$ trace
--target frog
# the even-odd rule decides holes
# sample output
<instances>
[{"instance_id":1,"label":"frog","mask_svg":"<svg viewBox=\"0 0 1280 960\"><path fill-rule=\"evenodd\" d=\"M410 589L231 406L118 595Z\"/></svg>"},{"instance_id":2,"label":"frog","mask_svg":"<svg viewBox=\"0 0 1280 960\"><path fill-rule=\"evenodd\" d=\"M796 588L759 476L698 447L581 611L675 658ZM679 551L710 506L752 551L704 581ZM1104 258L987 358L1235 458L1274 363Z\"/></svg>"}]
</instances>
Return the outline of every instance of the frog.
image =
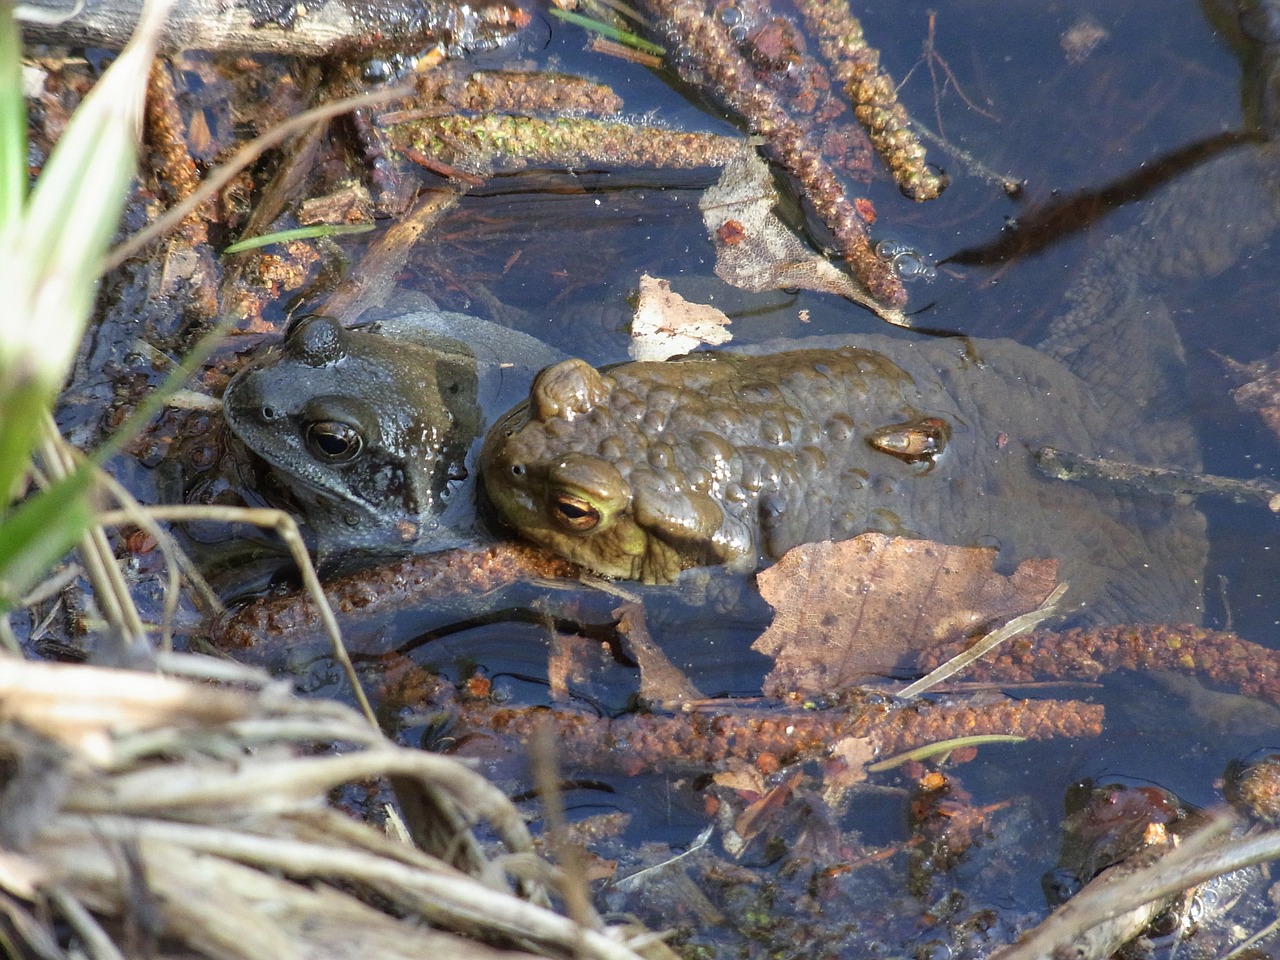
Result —
<instances>
[{"instance_id":1,"label":"frog","mask_svg":"<svg viewBox=\"0 0 1280 960\"><path fill-rule=\"evenodd\" d=\"M1250 145L1223 154L1182 178L1151 203L1136 226L1105 241L1083 269L1044 339L1033 347L1009 340L919 339L853 333L825 342L773 351L706 351L664 362L636 362L598 369L573 358L547 368L532 383L529 398L492 427L479 460L486 496L508 528L602 576L666 585L704 567L751 575L799 544L872 532L995 549L1001 570L1033 557L1051 557L1068 588L1068 617L1085 622L1200 622L1207 542L1204 518L1187 498L1050 479L1036 466L1036 453L1046 447L1141 463L1199 468L1197 440L1183 409L1186 387L1182 350L1169 310L1153 292L1170 277L1199 277L1219 272L1280 222L1274 186L1275 148Z\"/></svg>"},{"instance_id":2,"label":"frog","mask_svg":"<svg viewBox=\"0 0 1280 960\"><path fill-rule=\"evenodd\" d=\"M231 379L223 395L223 415L233 434L261 459L300 505L308 534L322 558L357 553L377 554L423 552L469 543L475 535L473 463L487 422L526 393L533 372L563 356L533 337L465 313L445 311L428 302L406 313L394 313L349 327L326 315L305 316L291 325L282 343L256 357Z\"/></svg>"}]
</instances>

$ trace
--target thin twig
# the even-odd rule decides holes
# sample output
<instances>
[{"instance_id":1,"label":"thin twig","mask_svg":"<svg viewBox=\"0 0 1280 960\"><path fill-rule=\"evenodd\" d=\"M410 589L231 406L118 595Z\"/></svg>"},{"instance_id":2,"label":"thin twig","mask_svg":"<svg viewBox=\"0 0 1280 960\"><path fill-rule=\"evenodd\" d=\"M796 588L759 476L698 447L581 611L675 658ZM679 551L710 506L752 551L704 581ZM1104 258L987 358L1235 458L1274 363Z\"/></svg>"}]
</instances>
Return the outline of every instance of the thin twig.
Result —
<instances>
[{"instance_id":1,"label":"thin twig","mask_svg":"<svg viewBox=\"0 0 1280 960\"><path fill-rule=\"evenodd\" d=\"M96 522L81 538L80 553L94 587L94 594L108 623L117 631L125 644L120 654L138 652L149 648L145 629L109 542L101 525ZM63 480L83 464L76 463L80 453L64 441L51 417L46 415L46 434L41 444L42 458L49 478L55 482Z\"/></svg>"},{"instance_id":2,"label":"thin twig","mask_svg":"<svg viewBox=\"0 0 1280 960\"><path fill-rule=\"evenodd\" d=\"M530 746L530 757L535 781L542 805L544 828L560 868L560 888L569 915L582 931L601 929L603 925L592 906L585 879L583 851L568 840L566 833L565 811L555 746L556 738L552 725L546 724L539 730ZM575 953L582 954L580 942L575 948Z\"/></svg>"},{"instance_id":3,"label":"thin twig","mask_svg":"<svg viewBox=\"0 0 1280 960\"><path fill-rule=\"evenodd\" d=\"M125 960L124 955L118 950L108 934L81 902L60 886L54 885L44 890L71 927L80 937L92 960Z\"/></svg>"},{"instance_id":4,"label":"thin twig","mask_svg":"<svg viewBox=\"0 0 1280 960\"><path fill-rule=\"evenodd\" d=\"M1035 452L1035 458L1042 472L1055 479L1071 481L1091 480L1109 482L1155 494L1212 494L1230 497L1237 502L1262 502L1273 512L1280 513L1280 484L1267 479L1243 480L1181 469L1141 465L1123 461L1084 456L1044 446Z\"/></svg>"},{"instance_id":5,"label":"thin twig","mask_svg":"<svg viewBox=\"0 0 1280 960\"><path fill-rule=\"evenodd\" d=\"M223 610L222 603L198 569L169 533L161 527L142 505L113 477L104 471L100 471L100 478L116 501L120 510L133 517L133 522L154 539L164 558L167 579L161 627L160 648L167 651L172 651L173 624L176 616L181 580L183 574L200 597L208 611L215 614Z\"/></svg>"}]
</instances>

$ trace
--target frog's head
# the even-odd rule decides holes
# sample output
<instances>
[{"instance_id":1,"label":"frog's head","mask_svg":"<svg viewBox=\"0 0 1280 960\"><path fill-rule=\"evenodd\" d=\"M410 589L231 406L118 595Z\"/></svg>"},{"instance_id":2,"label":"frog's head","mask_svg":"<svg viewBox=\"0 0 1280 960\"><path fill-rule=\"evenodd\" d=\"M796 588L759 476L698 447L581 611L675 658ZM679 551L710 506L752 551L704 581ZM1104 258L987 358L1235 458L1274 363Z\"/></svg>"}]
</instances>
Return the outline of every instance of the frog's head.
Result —
<instances>
[{"instance_id":1,"label":"frog's head","mask_svg":"<svg viewBox=\"0 0 1280 960\"><path fill-rule=\"evenodd\" d=\"M322 543L336 547L388 548L417 539L443 510L458 481L466 477L465 456L480 426L475 363L462 352L453 353L417 344L396 342L376 333L345 329L328 317L309 317L294 325L281 347L264 355L234 377L224 393L224 416L235 434L268 463L295 494Z\"/></svg>"},{"instance_id":2,"label":"frog's head","mask_svg":"<svg viewBox=\"0 0 1280 960\"><path fill-rule=\"evenodd\" d=\"M611 407L616 382L581 360L567 360L545 369L534 381L528 403L510 412L489 433L480 459L486 494L510 524L524 536L599 574L654 583L668 583L687 567L732 561L748 553L740 543L726 543L724 510L712 498L685 485L676 471L657 472L645 465L643 439L628 418Z\"/></svg>"}]
</instances>

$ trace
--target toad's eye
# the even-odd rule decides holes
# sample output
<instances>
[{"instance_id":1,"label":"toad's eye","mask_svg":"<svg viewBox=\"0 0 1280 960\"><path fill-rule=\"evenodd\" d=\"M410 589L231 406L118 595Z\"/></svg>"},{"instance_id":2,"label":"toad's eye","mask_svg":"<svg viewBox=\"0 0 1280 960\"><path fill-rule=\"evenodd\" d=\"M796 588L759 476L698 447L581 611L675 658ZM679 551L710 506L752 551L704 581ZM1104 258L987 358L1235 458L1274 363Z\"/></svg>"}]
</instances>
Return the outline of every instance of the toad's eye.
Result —
<instances>
[{"instance_id":1,"label":"toad's eye","mask_svg":"<svg viewBox=\"0 0 1280 960\"><path fill-rule=\"evenodd\" d=\"M586 500L566 493L557 493L552 495L551 506L552 517L566 530L579 533L587 532L595 528L600 522L600 512Z\"/></svg>"},{"instance_id":2,"label":"toad's eye","mask_svg":"<svg viewBox=\"0 0 1280 960\"><path fill-rule=\"evenodd\" d=\"M345 422L329 420L314 421L306 427L305 434L307 445L312 454L322 461L338 464L353 461L363 450L363 440L358 430Z\"/></svg>"}]
</instances>

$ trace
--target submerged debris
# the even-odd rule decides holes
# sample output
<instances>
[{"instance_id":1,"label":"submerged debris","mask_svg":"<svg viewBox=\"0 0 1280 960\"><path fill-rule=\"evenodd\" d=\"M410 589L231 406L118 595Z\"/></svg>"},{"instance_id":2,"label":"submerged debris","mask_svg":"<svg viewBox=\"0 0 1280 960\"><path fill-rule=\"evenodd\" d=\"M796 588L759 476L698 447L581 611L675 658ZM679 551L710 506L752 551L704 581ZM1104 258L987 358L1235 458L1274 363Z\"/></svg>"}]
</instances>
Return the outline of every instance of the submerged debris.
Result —
<instances>
[{"instance_id":1,"label":"submerged debris","mask_svg":"<svg viewBox=\"0 0 1280 960\"><path fill-rule=\"evenodd\" d=\"M675 66L689 82L703 82L727 107L745 119L752 131L764 138L769 155L799 180L822 222L829 228L842 255L856 277L875 300L887 306L901 307L907 299L900 280L872 250L863 222L821 149L793 116L782 98L761 84L720 18L709 14L704 3L693 0L649 0L644 6L687 53L687 57L677 56Z\"/></svg>"},{"instance_id":2,"label":"submerged debris","mask_svg":"<svg viewBox=\"0 0 1280 960\"><path fill-rule=\"evenodd\" d=\"M1110 37L1110 32L1091 16L1085 14L1075 21L1060 37L1060 45L1069 64L1077 65L1083 63L1099 45Z\"/></svg>"},{"instance_id":3,"label":"submerged debris","mask_svg":"<svg viewBox=\"0 0 1280 960\"><path fill-rule=\"evenodd\" d=\"M1138 625L1069 630L1061 633L1042 631L1009 641L991 658L973 663L966 678L979 681L1021 683L1055 679L1096 680L1115 670L1168 670L1195 674L1243 694L1280 705L1280 653L1245 640L1232 633L1187 625ZM945 661L964 647L964 643L931 650L921 657L922 670Z\"/></svg>"},{"instance_id":4,"label":"submerged debris","mask_svg":"<svg viewBox=\"0 0 1280 960\"><path fill-rule=\"evenodd\" d=\"M389 609L433 598L477 596L526 578L576 578L578 568L564 560L533 547L502 542L480 550L457 550L409 558L328 582L325 595L348 629L356 621L373 622L385 617ZM214 643L223 648L248 648L267 636L287 643L290 637L315 632L318 624L314 608L304 594L281 597L268 597L243 607L214 627Z\"/></svg>"},{"instance_id":5,"label":"submerged debris","mask_svg":"<svg viewBox=\"0 0 1280 960\"><path fill-rule=\"evenodd\" d=\"M1047 476L1064 481L1101 481L1154 494L1213 494L1229 497L1240 503L1260 502L1273 512L1280 512L1280 484L1266 479L1243 480L1175 468L1149 466L1103 458L1086 457L1048 446L1033 452L1038 466Z\"/></svg>"},{"instance_id":6,"label":"submerged debris","mask_svg":"<svg viewBox=\"0 0 1280 960\"><path fill-rule=\"evenodd\" d=\"M445 104L457 110L508 113L545 113L556 112L598 116L615 114L623 108L623 101L609 86L580 77L561 73L512 70L476 70L459 79L449 72L441 70L426 75L420 85L416 101L428 104ZM382 123L394 122L385 116L380 118Z\"/></svg>"},{"instance_id":7,"label":"submerged debris","mask_svg":"<svg viewBox=\"0 0 1280 960\"><path fill-rule=\"evenodd\" d=\"M896 87L891 77L880 68L878 51L866 43L860 22L852 15L846 0L799 0L798 6L807 23L817 36L824 56L833 64L836 77L844 83L859 121L867 131L875 148L906 195L920 201L936 198L947 185L947 176L930 171L925 160L925 150L910 128L910 119L896 96Z\"/></svg>"},{"instance_id":8,"label":"submerged debris","mask_svg":"<svg viewBox=\"0 0 1280 960\"><path fill-rule=\"evenodd\" d=\"M1242 410L1257 412L1273 435L1280 439L1280 351L1256 362L1246 364L1224 357L1220 358L1227 369L1229 376L1239 384L1231 393L1232 398Z\"/></svg>"},{"instance_id":9,"label":"submerged debris","mask_svg":"<svg viewBox=\"0 0 1280 960\"><path fill-rule=\"evenodd\" d=\"M1016 943L991 954L992 960L1037 960L1048 957L1070 956L1085 960L1104 960L1138 937L1152 922L1161 921L1155 935L1177 947L1188 933L1218 925L1219 943L1188 951L1191 956L1222 956L1225 949L1238 945L1247 932L1231 921L1230 911L1247 887L1262 888L1266 881L1256 865L1280 856L1280 830L1246 831L1244 823L1228 813L1180 819L1167 827L1162 813L1142 825L1140 848L1102 871L1081 890ZM1117 795L1104 788L1100 802L1110 815Z\"/></svg>"},{"instance_id":10,"label":"submerged debris","mask_svg":"<svg viewBox=\"0 0 1280 960\"><path fill-rule=\"evenodd\" d=\"M745 760L771 770L804 760L827 756L836 742L863 740L868 758L893 754L938 741L985 734L1003 734L1033 739L1098 736L1102 731L1103 707L1076 701L1004 701L979 705L914 703L895 707L874 696L861 705L832 710L752 710L706 701L675 716L629 715L610 720L593 715L536 708L486 707L480 715L465 707L460 717L466 726L516 738L517 745L526 744L545 723L553 725L563 764L595 770L617 770L631 777L644 772L708 772L730 761Z\"/></svg>"}]
</instances>

